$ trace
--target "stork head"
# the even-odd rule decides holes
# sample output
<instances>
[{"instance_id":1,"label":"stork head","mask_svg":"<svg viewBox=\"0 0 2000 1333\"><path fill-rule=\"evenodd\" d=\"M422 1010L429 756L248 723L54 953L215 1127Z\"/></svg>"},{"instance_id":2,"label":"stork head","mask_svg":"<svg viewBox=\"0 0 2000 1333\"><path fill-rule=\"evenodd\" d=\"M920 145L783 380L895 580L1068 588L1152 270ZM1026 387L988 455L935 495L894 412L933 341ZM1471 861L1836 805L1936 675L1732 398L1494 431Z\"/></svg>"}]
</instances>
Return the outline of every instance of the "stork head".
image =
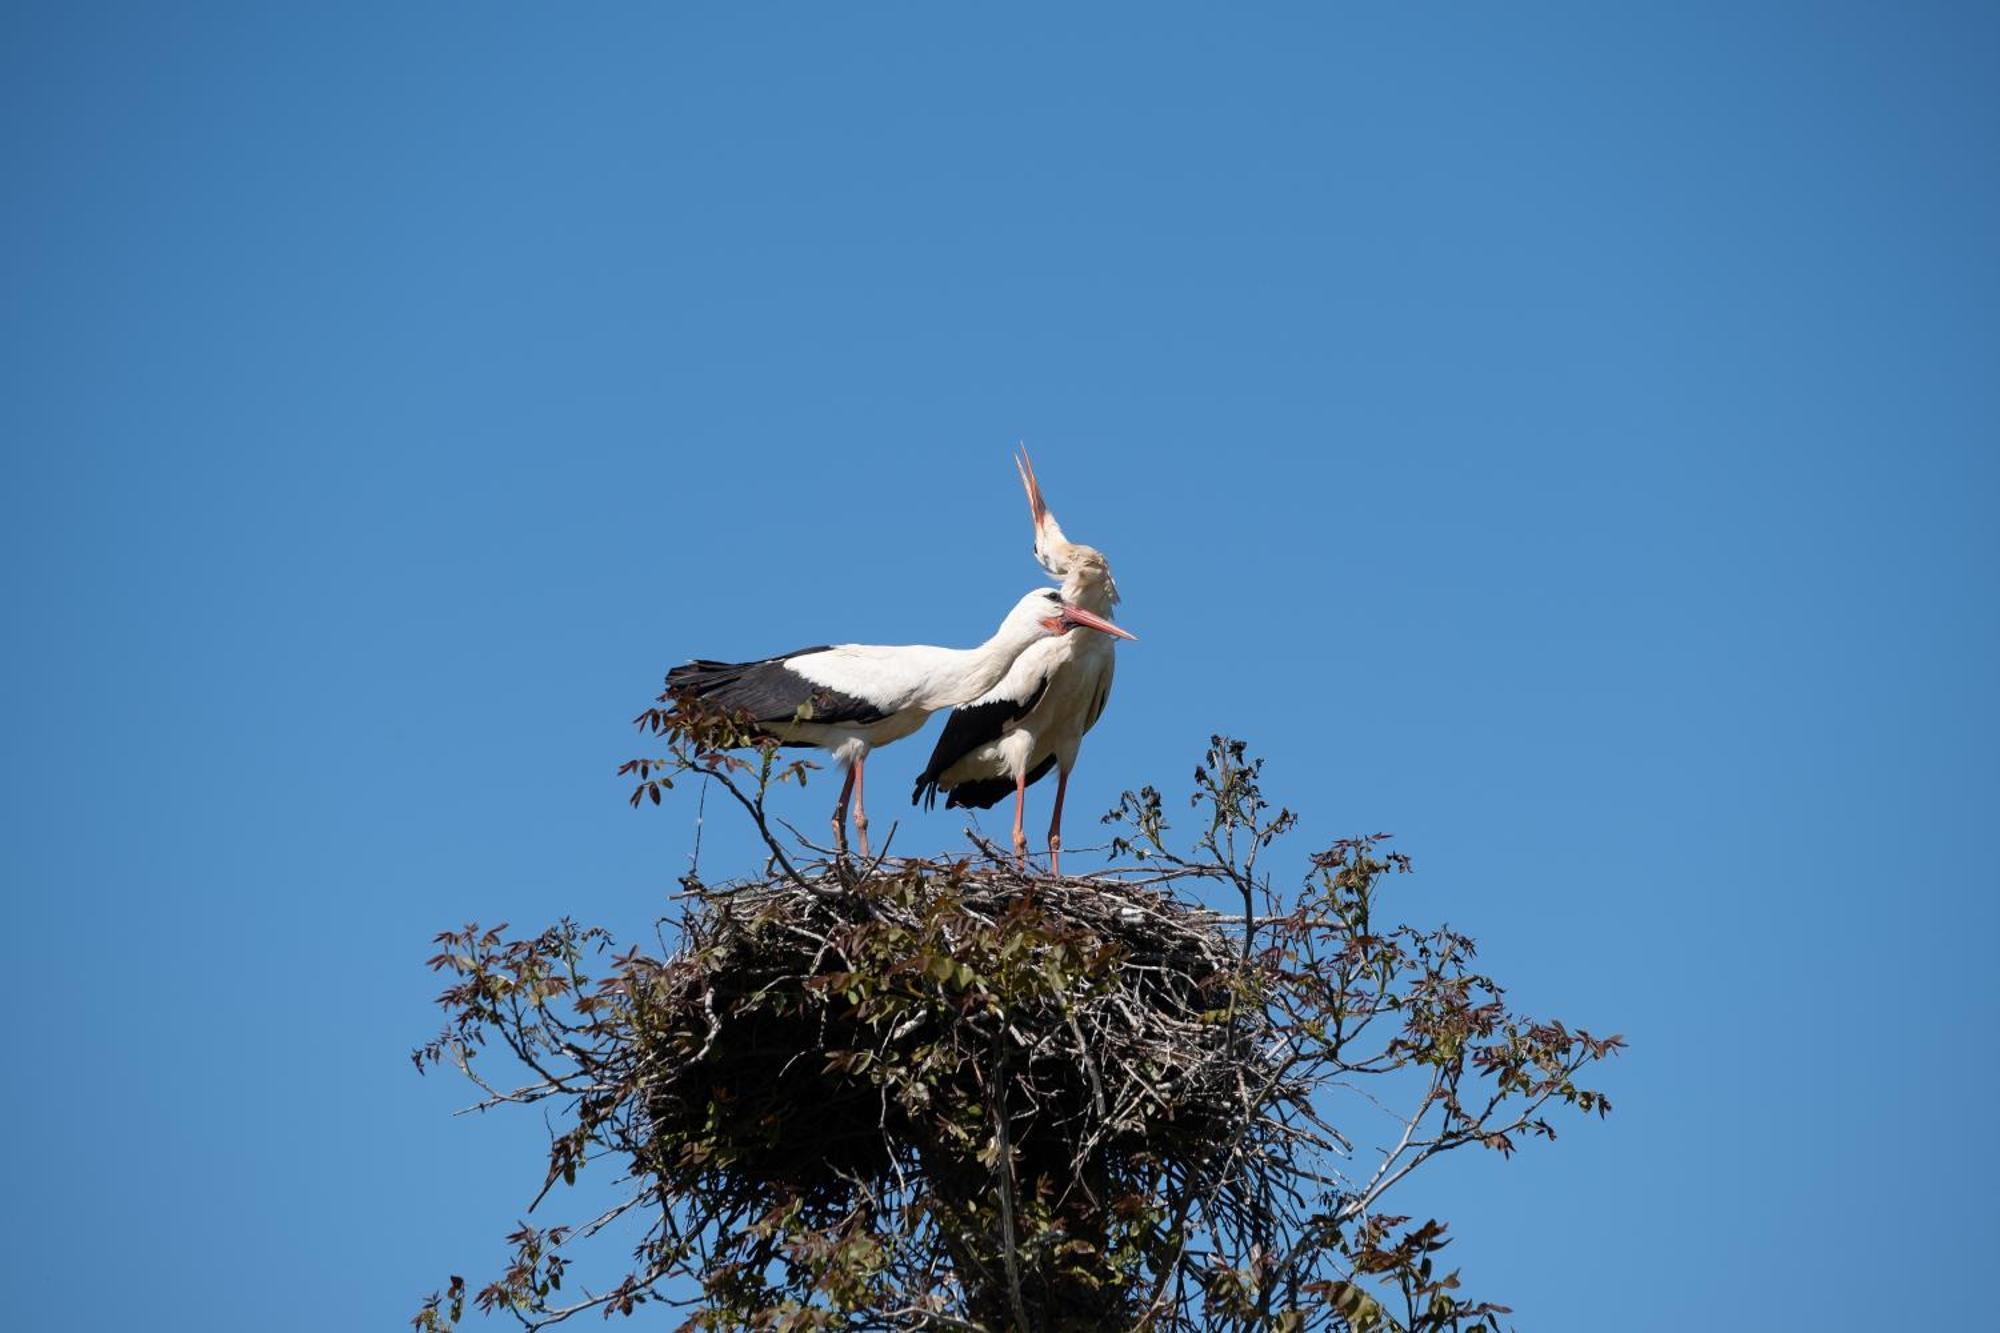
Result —
<instances>
[{"instance_id":1,"label":"stork head","mask_svg":"<svg viewBox=\"0 0 2000 1333\"><path fill-rule=\"evenodd\" d=\"M1120 598L1105 557L1097 549L1069 541L1046 503L1024 445L1015 460L1029 502L1035 529L1033 552L1038 564L1063 582L1063 598L1105 616Z\"/></svg>"},{"instance_id":2,"label":"stork head","mask_svg":"<svg viewBox=\"0 0 2000 1333\"><path fill-rule=\"evenodd\" d=\"M1024 596L1010 613L1002 631L1019 630L1034 638L1061 635L1074 628L1082 627L1123 639L1137 641L1135 636L1095 613L1069 602L1056 589L1038 589Z\"/></svg>"}]
</instances>

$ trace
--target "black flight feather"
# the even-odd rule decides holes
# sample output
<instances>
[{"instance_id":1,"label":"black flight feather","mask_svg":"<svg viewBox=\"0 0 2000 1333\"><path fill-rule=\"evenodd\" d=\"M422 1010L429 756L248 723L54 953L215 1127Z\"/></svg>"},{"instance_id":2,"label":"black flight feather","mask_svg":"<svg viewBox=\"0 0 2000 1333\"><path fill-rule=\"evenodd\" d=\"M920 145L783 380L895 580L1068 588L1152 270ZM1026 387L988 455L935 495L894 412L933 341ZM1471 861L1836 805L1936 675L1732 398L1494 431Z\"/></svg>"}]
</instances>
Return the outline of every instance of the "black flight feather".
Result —
<instances>
[{"instance_id":1,"label":"black flight feather","mask_svg":"<svg viewBox=\"0 0 2000 1333\"><path fill-rule=\"evenodd\" d=\"M1014 794L1015 784L1009 777L975 779L960 783L948 790L946 807L989 809ZM1055 766L1056 760L1054 755L1048 755L1026 775L1026 785L1032 785L1048 774Z\"/></svg>"},{"instance_id":2,"label":"black flight feather","mask_svg":"<svg viewBox=\"0 0 2000 1333\"><path fill-rule=\"evenodd\" d=\"M918 777L912 798L913 805L922 800L926 808L933 808L943 773L955 763L982 746L1003 737L1009 725L1028 715L1045 694L1048 684L1046 677L1026 700L998 699L970 704L952 710L924 772ZM977 803L958 799L957 793L973 783L961 783L952 790L946 808L971 804L988 809L998 798ZM1014 790L1011 780L1002 780L1007 792Z\"/></svg>"},{"instance_id":3,"label":"black flight feather","mask_svg":"<svg viewBox=\"0 0 2000 1333\"><path fill-rule=\"evenodd\" d=\"M766 659L738 664L698 659L670 669L665 682L670 692L690 694L732 711L740 711L758 722L787 722L798 720L801 708L810 708L807 720L823 723L872 723L889 715L862 699L810 681L785 665L789 659L827 650L827 646L816 646Z\"/></svg>"}]
</instances>

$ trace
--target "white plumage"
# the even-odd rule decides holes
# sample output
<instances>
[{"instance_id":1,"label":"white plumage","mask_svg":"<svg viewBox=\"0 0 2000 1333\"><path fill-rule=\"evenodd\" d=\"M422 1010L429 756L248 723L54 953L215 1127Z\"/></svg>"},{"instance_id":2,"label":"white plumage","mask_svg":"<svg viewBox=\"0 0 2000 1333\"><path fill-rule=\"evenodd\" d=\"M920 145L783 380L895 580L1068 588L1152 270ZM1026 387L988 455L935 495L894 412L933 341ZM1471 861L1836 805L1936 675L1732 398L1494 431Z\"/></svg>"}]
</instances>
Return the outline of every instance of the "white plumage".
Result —
<instances>
[{"instance_id":1,"label":"white plumage","mask_svg":"<svg viewBox=\"0 0 2000 1333\"><path fill-rule=\"evenodd\" d=\"M833 821L837 844L844 849L849 798L863 856L869 855L863 801L864 762L871 748L898 740L918 730L932 712L970 701L997 684L1024 651L1079 627L1132 637L1089 610L1068 604L1053 590L1037 590L1021 598L991 639L974 648L960 650L927 645L826 645L741 664L698 659L670 670L666 681L669 693L744 715L759 731L788 745L812 745L828 750L847 771Z\"/></svg>"}]
</instances>

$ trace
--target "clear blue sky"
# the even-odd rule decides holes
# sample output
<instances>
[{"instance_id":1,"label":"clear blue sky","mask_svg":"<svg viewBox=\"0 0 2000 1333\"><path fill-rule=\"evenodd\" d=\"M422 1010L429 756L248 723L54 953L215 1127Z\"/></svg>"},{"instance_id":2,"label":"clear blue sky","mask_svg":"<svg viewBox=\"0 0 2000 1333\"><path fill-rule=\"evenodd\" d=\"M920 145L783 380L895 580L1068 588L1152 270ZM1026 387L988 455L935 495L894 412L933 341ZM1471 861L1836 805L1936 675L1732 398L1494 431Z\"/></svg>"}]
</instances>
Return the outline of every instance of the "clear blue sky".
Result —
<instances>
[{"instance_id":1,"label":"clear blue sky","mask_svg":"<svg viewBox=\"0 0 2000 1333\"><path fill-rule=\"evenodd\" d=\"M626 726L671 662L841 640L971 642L1035 579L1008 449L1026 439L1069 531L1110 554L1138 634L1073 786L1076 843L1125 785L1180 786L1211 729L1246 736L1315 839L1389 828L1418 862L1406 910L1472 931L1521 1004L1629 1035L1611 1117L1515 1159L1452 1162L1423 1194L1457 1222L1456 1260L1533 1330L1970 1326L1965 1301L1996 1246L1992 1142L2000 464L2000 20L1990 6L1919 4L1088 6L134 5L13 3L0 18L4 327L0 560L6 572L5 965L14 997L5 1103L14 1328L390 1328L447 1272L487 1273L538 1175L536 1124L451 1119L466 1089L412 1073L405 1052L434 1028L428 937L446 924L574 917L641 932L685 861L692 811L628 811L613 767L642 748ZM879 754L870 787L908 850L956 846L959 817L900 807L930 735ZM832 795L822 784L791 803L816 825ZM735 854L712 818L708 869Z\"/></svg>"}]
</instances>

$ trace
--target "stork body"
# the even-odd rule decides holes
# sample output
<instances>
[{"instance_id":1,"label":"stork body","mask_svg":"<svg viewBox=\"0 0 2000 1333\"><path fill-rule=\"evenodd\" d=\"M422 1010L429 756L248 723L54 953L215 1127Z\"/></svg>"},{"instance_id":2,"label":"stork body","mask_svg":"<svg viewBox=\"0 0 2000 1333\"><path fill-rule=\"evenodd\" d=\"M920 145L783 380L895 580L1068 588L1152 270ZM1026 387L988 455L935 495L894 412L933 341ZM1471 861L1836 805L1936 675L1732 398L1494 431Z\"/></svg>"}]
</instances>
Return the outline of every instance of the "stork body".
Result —
<instances>
[{"instance_id":1,"label":"stork body","mask_svg":"<svg viewBox=\"0 0 2000 1333\"><path fill-rule=\"evenodd\" d=\"M1023 827L1026 789L1054 768L1058 782L1048 837L1051 873L1059 874L1060 824L1068 777L1076 762L1083 736L1099 720L1108 699L1115 668L1115 645L1104 635L1071 633L1035 644L1023 653L995 688L952 713L912 797L931 805L945 791L947 807L990 808L1011 793L1015 798L1013 841L1017 856L1025 860L1027 840ZM1108 620L1119 594L1106 561L1096 549L1068 541L1045 503L1025 451L1017 462L1035 521L1035 556L1046 570L1063 581L1063 599Z\"/></svg>"},{"instance_id":2,"label":"stork body","mask_svg":"<svg viewBox=\"0 0 2000 1333\"><path fill-rule=\"evenodd\" d=\"M1067 605L1055 590L1038 590L1022 598L990 639L975 648L959 650L927 645L846 645L814 647L743 664L696 660L670 670L667 691L745 715L764 733L787 745L815 746L829 751L846 771L833 820L837 845L844 849L849 802L863 856L869 855L863 792L865 761L870 750L914 733L934 711L970 701L996 685L1025 650L1079 627L1132 637L1086 609Z\"/></svg>"}]
</instances>

